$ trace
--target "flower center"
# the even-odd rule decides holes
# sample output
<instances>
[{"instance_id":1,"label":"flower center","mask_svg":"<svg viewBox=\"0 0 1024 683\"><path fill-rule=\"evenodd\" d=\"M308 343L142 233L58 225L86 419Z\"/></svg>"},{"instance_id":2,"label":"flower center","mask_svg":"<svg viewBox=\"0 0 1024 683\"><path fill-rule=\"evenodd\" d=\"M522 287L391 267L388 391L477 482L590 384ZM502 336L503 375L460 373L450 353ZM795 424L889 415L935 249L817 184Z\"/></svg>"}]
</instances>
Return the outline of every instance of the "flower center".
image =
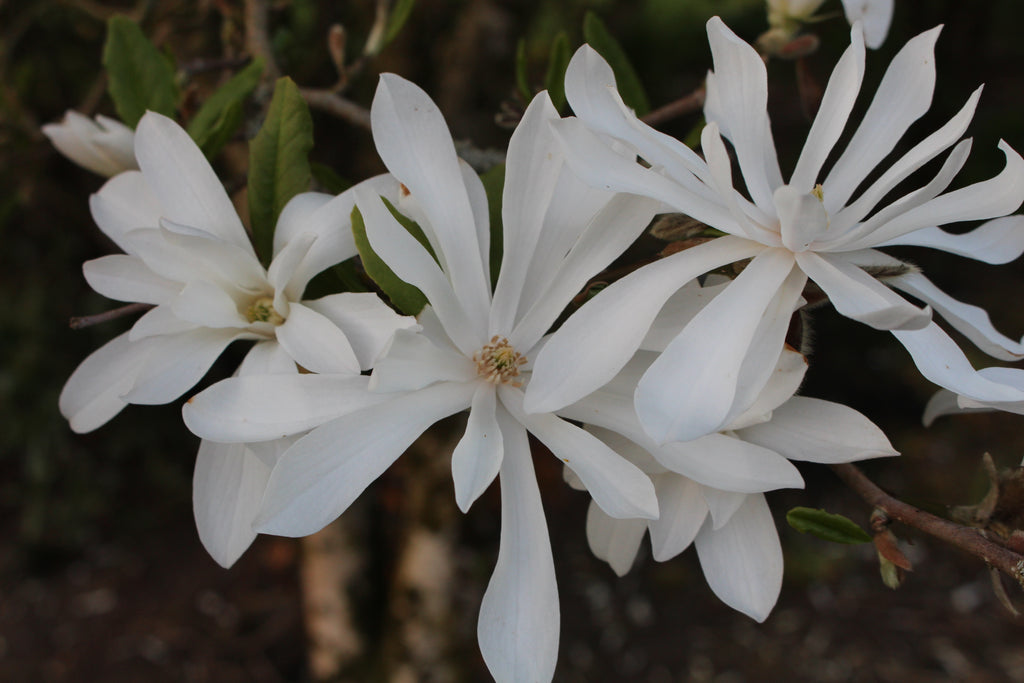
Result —
<instances>
[{"instance_id":1,"label":"flower center","mask_svg":"<svg viewBox=\"0 0 1024 683\"><path fill-rule=\"evenodd\" d=\"M473 355L473 359L476 364L478 375L486 381L496 384L510 384L514 386L521 386L521 382L513 380L519 376L519 368L528 362L526 357L516 351L510 344L507 338L495 335L482 349Z\"/></svg>"},{"instance_id":2,"label":"flower center","mask_svg":"<svg viewBox=\"0 0 1024 683\"><path fill-rule=\"evenodd\" d=\"M245 313L247 319L250 323L261 322L265 322L275 325L280 325L285 319L274 309L272 297L263 296L255 299L249 306Z\"/></svg>"}]
</instances>

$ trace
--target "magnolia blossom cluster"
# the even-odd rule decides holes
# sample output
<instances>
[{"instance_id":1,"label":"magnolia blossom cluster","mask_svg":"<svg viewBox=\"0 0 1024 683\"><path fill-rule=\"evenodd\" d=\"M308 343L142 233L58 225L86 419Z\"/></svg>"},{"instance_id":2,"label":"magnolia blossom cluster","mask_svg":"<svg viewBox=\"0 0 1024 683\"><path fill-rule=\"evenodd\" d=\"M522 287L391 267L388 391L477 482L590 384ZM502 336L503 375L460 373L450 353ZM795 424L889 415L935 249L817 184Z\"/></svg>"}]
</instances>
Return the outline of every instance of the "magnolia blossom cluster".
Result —
<instances>
[{"instance_id":1,"label":"magnolia blossom cluster","mask_svg":"<svg viewBox=\"0 0 1024 683\"><path fill-rule=\"evenodd\" d=\"M590 494L586 533L594 553L620 574L628 571L647 533L656 560L668 560L694 545L710 587L725 603L761 622L781 591L782 553L765 492L804 485L794 461L841 463L897 454L883 433L856 410L797 394L809 361L785 341L812 282L840 314L896 336L925 377L944 388L935 415L962 404L1024 411L1024 383L1015 369L975 370L935 316L1000 360L1020 359L1024 346L994 330L985 311L947 296L915 267L880 250L893 244L927 247L990 263L1006 263L1024 252L1024 219L1010 215L1024 200L1024 159L1002 142L1007 166L993 178L949 191L972 146L963 137L981 90L947 123L891 160L909 127L929 108L935 82L933 29L909 41L891 62L859 123L849 121L864 76L865 40L861 23L854 23L850 46L835 67L795 167L783 174L771 135L765 64L756 51L715 18L707 26L712 54L700 154L646 125L621 101L611 67L587 45L575 54L566 73L566 94L575 116L562 118L543 92L532 101L509 143L501 207L502 262L492 283L488 199L480 179L458 156L442 115L426 93L397 75L382 75L371 109L373 139L388 171L337 196L301 193L281 212L269 268L262 267L228 198L199 149L173 121L150 112L133 135L137 170L117 174L90 200L94 220L124 252L84 264L89 285L110 298L153 305L132 327L85 360L65 385L59 406L77 432L98 428L129 403L167 403L187 393L229 343L254 342L236 373L188 400L182 413L189 428L202 438L195 473L195 513L201 539L216 561L230 566L258 534L309 535L333 521L433 423L468 410L465 431L450 455L455 499L464 512L496 480L500 481L502 543L479 614L478 640L486 664L498 681L545 681L554 676L560 613L552 554L528 433L563 463L567 484ZM309 301L303 293L313 275L356 254L350 222L355 208L372 249L400 280L419 289L428 303L415 318L398 315L376 294L339 293ZM656 214L681 212L724 234L637 269L574 309L573 299L644 231ZM898 199L891 192L944 153L938 173ZM943 224L990 219L970 232L946 232ZM420 226L425 246L395 217L394 209ZM731 264L743 265L734 279L712 272Z\"/></svg>"}]
</instances>

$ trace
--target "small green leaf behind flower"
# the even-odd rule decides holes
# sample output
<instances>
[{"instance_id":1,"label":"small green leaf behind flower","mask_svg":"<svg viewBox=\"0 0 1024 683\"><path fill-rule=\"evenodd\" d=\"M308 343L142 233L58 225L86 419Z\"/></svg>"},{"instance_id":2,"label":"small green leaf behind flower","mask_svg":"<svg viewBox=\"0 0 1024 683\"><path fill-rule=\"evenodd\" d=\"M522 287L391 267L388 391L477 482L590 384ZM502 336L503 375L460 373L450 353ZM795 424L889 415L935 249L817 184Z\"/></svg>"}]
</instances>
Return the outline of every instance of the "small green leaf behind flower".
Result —
<instances>
[{"instance_id":1,"label":"small green leaf behind flower","mask_svg":"<svg viewBox=\"0 0 1024 683\"><path fill-rule=\"evenodd\" d=\"M795 507L787 512L786 518L789 525L796 530L802 533L808 533L826 541L849 544L856 544L870 542L873 538L858 525L844 516L828 512L822 509L814 509L803 507Z\"/></svg>"},{"instance_id":2,"label":"small green leaf behind flower","mask_svg":"<svg viewBox=\"0 0 1024 683\"><path fill-rule=\"evenodd\" d=\"M557 111L562 112L566 106L565 85L565 75L572 53L568 36L565 31L561 31L555 37L551 45L547 73L545 79L545 85L553 105Z\"/></svg>"},{"instance_id":3,"label":"small green leaf behind flower","mask_svg":"<svg viewBox=\"0 0 1024 683\"><path fill-rule=\"evenodd\" d=\"M173 63L144 35L138 24L124 16L119 15L110 18L107 25L107 36L103 52L103 64L108 74L108 90L121 120L133 129L146 111L150 110L173 117L179 100L179 95Z\"/></svg>"},{"instance_id":4,"label":"small green leaf behind flower","mask_svg":"<svg viewBox=\"0 0 1024 683\"><path fill-rule=\"evenodd\" d=\"M503 256L503 240L502 203L505 175L505 163L494 166L480 175L481 180L485 190L488 202L490 237L489 266L492 283L496 283L499 273Z\"/></svg>"},{"instance_id":5,"label":"small green leaf behind flower","mask_svg":"<svg viewBox=\"0 0 1024 683\"><path fill-rule=\"evenodd\" d=\"M242 122L243 104L245 100L258 86L264 70L264 60L256 59L216 90L204 103L189 123L187 129L190 135L208 158L213 158L234 134Z\"/></svg>"},{"instance_id":6,"label":"small green leaf behind flower","mask_svg":"<svg viewBox=\"0 0 1024 683\"><path fill-rule=\"evenodd\" d=\"M249 142L250 160L248 180L248 199L254 245L262 263L269 264L272 255L274 231L279 214L290 199L298 194L309 190L312 176L308 156L313 145L312 122L308 107L294 82L285 76L277 81L266 119L256 137Z\"/></svg>"},{"instance_id":7,"label":"small green leaf behind flower","mask_svg":"<svg viewBox=\"0 0 1024 683\"><path fill-rule=\"evenodd\" d=\"M415 0L397 0L391 9L381 45L381 49L386 46L394 40L400 32L406 23L415 4Z\"/></svg>"},{"instance_id":8,"label":"small green leaf behind flower","mask_svg":"<svg viewBox=\"0 0 1024 683\"><path fill-rule=\"evenodd\" d=\"M354 207L351 216L352 229L356 245L366 273L380 288L399 312L408 315L418 315L427 303L427 299L418 288L400 279L373 250L367 237L365 223L358 207ZM391 204L384 200L392 214L408 229L414 225L416 232L410 231L422 244L427 240L418 225L398 213Z\"/></svg>"}]
</instances>

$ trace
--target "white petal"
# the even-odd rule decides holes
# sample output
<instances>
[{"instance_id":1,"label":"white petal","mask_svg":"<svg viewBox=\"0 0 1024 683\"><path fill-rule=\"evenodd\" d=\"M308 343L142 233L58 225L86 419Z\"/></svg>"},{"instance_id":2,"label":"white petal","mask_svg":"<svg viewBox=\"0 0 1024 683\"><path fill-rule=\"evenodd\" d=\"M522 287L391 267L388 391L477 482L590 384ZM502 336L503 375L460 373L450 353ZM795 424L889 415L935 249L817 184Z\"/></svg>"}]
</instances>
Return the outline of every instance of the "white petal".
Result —
<instances>
[{"instance_id":1,"label":"white petal","mask_svg":"<svg viewBox=\"0 0 1024 683\"><path fill-rule=\"evenodd\" d=\"M766 311L793 269L793 255L783 248L760 253L727 288L698 313L652 365L638 384L636 399L638 416L648 434L657 442L689 440L721 429L734 408L744 363ZM768 367L772 368L782 347L782 338L773 335L777 348ZM745 405L736 407L740 411L747 409Z\"/></svg>"},{"instance_id":2,"label":"white petal","mask_svg":"<svg viewBox=\"0 0 1024 683\"><path fill-rule=\"evenodd\" d=\"M798 470L784 457L774 451L734 437L716 433L688 442L672 442L655 448L651 452L661 464L670 470L708 486L723 490L746 493L761 492L783 488L803 488L803 481Z\"/></svg>"},{"instance_id":3,"label":"white petal","mask_svg":"<svg viewBox=\"0 0 1024 683\"><path fill-rule=\"evenodd\" d=\"M114 176L96 193L90 196L89 203L90 211L98 227L126 253L134 253L125 237L128 232L141 228L158 228L161 213L161 206L142 173L135 171L129 171Z\"/></svg>"},{"instance_id":4,"label":"white petal","mask_svg":"<svg viewBox=\"0 0 1024 683\"><path fill-rule=\"evenodd\" d=\"M752 256L762 249L760 245L744 239L723 237L650 264L609 286L572 315L548 341L534 361L525 407L530 413L551 412L575 402L611 380L633 355L665 301L688 281L701 274L725 264Z\"/></svg>"},{"instance_id":5,"label":"white petal","mask_svg":"<svg viewBox=\"0 0 1024 683\"><path fill-rule=\"evenodd\" d=\"M95 173L110 177L124 171L138 168L133 153L133 131L121 122L100 116L94 121L76 111L68 110L61 123L42 125L41 131L60 152L77 164Z\"/></svg>"},{"instance_id":6,"label":"white petal","mask_svg":"<svg viewBox=\"0 0 1024 683\"><path fill-rule=\"evenodd\" d=\"M136 322L130 330L130 338L133 342L150 337L184 332L193 330L197 327L195 323L183 320L173 313L171 304L159 305L143 314Z\"/></svg>"},{"instance_id":7,"label":"white petal","mask_svg":"<svg viewBox=\"0 0 1024 683\"><path fill-rule=\"evenodd\" d=\"M777 188L773 196L779 219L782 242L787 248L795 252L804 251L816 240L823 235L828 226L829 219L820 200L812 194L800 192L792 186L786 185Z\"/></svg>"},{"instance_id":8,"label":"white petal","mask_svg":"<svg viewBox=\"0 0 1024 683\"><path fill-rule=\"evenodd\" d=\"M269 340L254 344L244 358L236 373L237 376L281 374L290 375L298 374L298 369L293 359L276 341Z\"/></svg>"},{"instance_id":9,"label":"white petal","mask_svg":"<svg viewBox=\"0 0 1024 683\"><path fill-rule=\"evenodd\" d=\"M503 456L503 438L496 418L497 394L495 386L481 381L473 396L465 432L452 454L452 471L456 500L460 510L466 513L472 504L492 482L500 469Z\"/></svg>"},{"instance_id":10,"label":"white petal","mask_svg":"<svg viewBox=\"0 0 1024 683\"><path fill-rule=\"evenodd\" d=\"M920 309L896 294L876 279L840 255L805 253L796 255L798 265L828 296L832 304L840 314L881 330L919 330L931 323L931 308Z\"/></svg>"},{"instance_id":11,"label":"white petal","mask_svg":"<svg viewBox=\"0 0 1024 683\"><path fill-rule=\"evenodd\" d=\"M595 557L608 563L618 576L623 576L631 569L643 538L647 530L647 521L642 519L616 519L605 514L595 502L591 501L586 518L586 534L589 546Z\"/></svg>"},{"instance_id":12,"label":"white petal","mask_svg":"<svg viewBox=\"0 0 1024 683\"><path fill-rule=\"evenodd\" d=\"M907 42L890 64L860 125L823 183L825 189L824 200L826 210L832 215L845 205L855 190L875 166L888 155L912 123L929 109L935 82L934 47L940 29L933 29L919 35Z\"/></svg>"},{"instance_id":13,"label":"white petal","mask_svg":"<svg viewBox=\"0 0 1024 683\"><path fill-rule=\"evenodd\" d=\"M267 280L274 293L273 307L282 315L287 316L289 302L298 299L301 291L295 296L289 295L288 286L293 279L300 265L314 246L318 236L311 232L304 232L292 238L275 255L267 270Z\"/></svg>"},{"instance_id":14,"label":"white petal","mask_svg":"<svg viewBox=\"0 0 1024 683\"><path fill-rule=\"evenodd\" d=\"M528 681L551 681L557 658L560 622L559 603L551 547L539 491L534 473L526 432L514 420L506 419L499 423L505 440L505 454L501 469L501 534L498 559L481 604L478 626L478 639L482 655L490 673L498 683L516 683Z\"/></svg>"},{"instance_id":15,"label":"white petal","mask_svg":"<svg viewBox=\"0 0 1024 683\"><path fill-rule=\"evenodd\" d=\"M252 524L270 475L270 468L243 444L224 444L203 440L198 451L193 481L193 509L200 539L209 554L223 567L228 568L244 553L256 536Z\"/></svg>"},{"instance_id":16,"label":"white petal","mask_svg":"<svg viewBox=\"0 0 1024 683\"><path fill-rule=\"evenodd\" d=\"M440 381L470 381L477 377L476 369L469 359L449 348L439 347L423 334L410 330L397 330L377 361L370 382L371 390L381 392L410 391L417 390Z\"/></svg>"},{"instance_id":17,"label":"white petal","mask_svg":"<svg viewBox=\"0 0 1024 683\"><path fill-rule=\"evenodd\" d=\"M178 293L170 305L171 310L177 318L199 326L211 328L247 328L248 320L240 313L238 302L222 288L205 280L195 280L187 284Z\"/></svg>"},{"instance_id":18,"label":"white petal","mask_svg":"<svg viewBox=\"0 0 1024 683\"><path fill-rule=\"evenodd\" d=\"M217 238L233 244L253 255L252 247L244 228L224 188L202 153L186 132L172 120L154 112L148 112L138 123L135 138L135 152L141 169L161 205L161 215L171 221L202 230Z\"/></svg>"},{"instance_id":19,"label":"white petal","mask_svg":"<svg viewBox=\"0 0 1024 683\"><path fill-rule=\"evenodd\" d=\"M383 402L388 398L366 390L367 378L356 375L273 374L269 375L248 375L222 380L193 397L183 406L183 417L187 427L200 437L223 442L266 441L305 431L357 410Z\"/></svg>"},{"instance_id":20,"label":"white petal","mask_svg":"<svg viewBox=\"0 0 1024 683\"><path fill-rule=\"evenodd\" d=\"M370 369L395 332L400 329L407 329L416 325L415 319L409 316L400 316L374 293L354 293L347 292L301 302L307 307L326 317L342 330L350 343L362 370Z\"/></svg>"},{"instance_id":21,"label":"white petal","mask_svg":"<svg viewBox=\"0 0 1024 683\"><path fill-rule=\"evenodd\" d=\"M949 233L937 227L923 228L885 242L878 246L901 245L910 245L927 247L941 250L991 264L1002 264L1011 262L1024 253L1024 216L1013 215L991 220L966 233L956 234Z\"/></svg>"},{"instance_id":22,"label":"white petal","mask_svg":"<svg viewBox=\"0 0 1024 683\"><path fill-rule=\"evenodd\" d=\"M708 507L710 517L707 521L711 524L711 530L717 530L724 526L744 503L749 494L738 492L726 491L711 487L700 485L701 493Z\"/></svg>"},{"instance_id":23,"label":"white petal","mask_svg":"<svg viewBox=\"0 0 1024 683\"><path fill-rule=\"evenodd\" d=\"M703 286L695 279L687 283L668 299L649 329L641 345L641 350L662 352L692 319L701 310L716 296L722 292L733 280L726 278L724 283L711 285L706 280Z\"/></svg>"},{"instance_id":24,"label":"white petal","mask_svg":"<svg viewBox=\"0 0 1024 683\"><path fill-rule=\"evenodd\" d=\"M958 404L963 412L971 412L982 409L996 409L1017 414L1024 414L1024 400L1016 399L1005 401L983 401L961 394L958 398ZM978 371L978 375L987 380L1008 387L1019 390L1024 390L1024 371L1017 368L989 367Z\"/></svg>"},{"instance_id":25,"label":"white petal","mask_svg":"<svg viewBox=\"0 0 1024 683\"><path fill-rule=\"evenodd\" d=\"M771 421L740 430L737 434L740 438L772 450L790 459L830 464L850 462L863 459L898 455L883 432L860 413L844 405L807 397L795 396L774 411Z\"/></svg>"},{"instance_id":26,"label":"white petal","mask_svg":"<svg viewBox=\"0 0 1024 683\"><path fill-rule=\"evenodd\" d=\"M171 281L186 283L195 280L205 280L216 284L227 291L247 292L253 295L269 292L270 288L264 270L252 253L229 243L199 236L181 234L162 227L157 229L142 229L133 231L126 236L133 250L153 272Z\"/></svg>"},{"instance_id":27,"label":"white petal","mask_svg":"<svg viewBox=\"0 0 1024 683\"><path fill-rule=\"evenodd\" d=\"M176 399L192 387L201 378L229 344L240 336L235 329L206 329L202 328L174 335L151 337L154 349L144 366L140 369L132 388L124 397L127 402L139 404L163 404Z\"/></svg>"},{"instance_id":28,"label":"white petal","mask_svg":"<svg viewBox=\"0 0 1024 683\"><path fill-rule=\"evenodd\" d=\"M595 501L609 515L616 518L633 518L655 519L658 515L656 496L649 478L642 471L591 434L550 413L528 415L522 412L522 392L505 385L499 388L499 397L509 412L579 476Z\"/></svg>"},{"instance_id":29,"label":"white petal","mask_svg":"<svg viewBox=\"0 0 1024 683\"><path fill-rule=\"evenodd\" d=\"M970 411L964 409L959 406L957 394L945 389L940 389L931 396L926 405L922 417L922 422L925 427L930 427L936 418L946 415L963 413ZM978 412L994 410L989 408L979 408Z\"/></svg>"},{"instance_id":30,"label":"white petal","mask_svg":"<svg viewBox=\"0 0 1024 683\"><path fill-rule=\"evenodd\" d=\"M772 374L752 404L742 413L731 419L727 426L729 430L736 430L767 421L771 418L772 411L790 399L799 388L808 369L808 361L806 357L787 346L780 355Z\"/></svg>"},{"instance_id":31,"label":"white petal","mask_svg":"<svg viewBox=\"0 0 1024 683\"><path fill-rule=\"evenodd\" d=\"M277 328L277 340L299 365L315 373L341 373L360 374L360 364L344 332L325 316L294 301L290 306L290 312L287 320Z\"/></svg>"},{"instance_id":32,"label":"white petal","mask_svg":"<svg viewBox=\"0 0 1024 683\"><path fill-rule=\"evenodd\" d=\"M314 533L336 518L433 423L469 406L475 384L443 383L340 417L317 428L299 440L281 456L271 475L260 512L254 525L257 532L296 537Z\"/></svg>"},{"instance_id":33,"label":"white petal","mask_svg":"<svg viewBox=\"0 0 1024 683\"><path fill-rule=\"evenodd\" d=\"M771 514L762 495L752 494L724 527L713 531L708 520L694 541L704 574L710 587L723 602L759 622L764 621L777 601L781 588L783 569L783 555Z\"/></svg>"},{"instance_id":34,"label":"white petal","mask_svg":"<svg viewBox=\"0 0 1024 683\"><path fill-rule=\"evenodd\" d=\"M750 201L736 190L733 184L733 171L730 155L720 134L718 123L710 121L701 132L701 147L706 157L711 176L710 183L728 209L739 230L734 234L756 240L768 246L781 246L778 231L773 225L776 221L773 214L766 211L773 206L759 207Z\"/></svg>"},{"instance_id":35,"label":"white petal","mask_svg":"<svg viewBox=\"0 0 1024 683\"><path fill-rule=\"evenodd\" d=\"M160 304L172 300L180 289L180 284L169 281L153 273L138 257L118 254L101 257L83 263L83 272L86 280L95 291L109 298L120 301Z\"/></svg>"},{"instance_id":36,"label":"white petal","mask_svg":"<svg viewBox=\"0 0 1024 683\"><path fill-rule=\"evenodd\" d=\"M852 24L857 21L862 21L865 42L870 49L878 49L886 38L892 18L894 9L894 0L842 0L847 21Z\"/></svg>"},{"instance_id":37,"label":"white petal","mask_svg":"<svg viewBox=\"0 0 1024 683\"><path fill-rule=\"evenodd\" d=\"M151 343L129 341L128 333L123 333L92 353L77 367L63 387L59 399L59 410L69 421L71 427L75 432L84 433L100 427L122 410L129 402L121 398L132 386L139 371L147 361L153 348Z\"/></svg>"},{"instance_id":38,"label":"white petal","mask_svg":"<svg viewBox=\"0 0 1024 683\"><path fill-rule=\"evenodd\" d=\"M648 523L654 559L658 561L667 561L679 554L690 545L709 514L709 509L701 493L701 486L694 481L673 473L654 475L653 479L658 497L660 512L659 519Z\"/></svg>"}]
</instances>

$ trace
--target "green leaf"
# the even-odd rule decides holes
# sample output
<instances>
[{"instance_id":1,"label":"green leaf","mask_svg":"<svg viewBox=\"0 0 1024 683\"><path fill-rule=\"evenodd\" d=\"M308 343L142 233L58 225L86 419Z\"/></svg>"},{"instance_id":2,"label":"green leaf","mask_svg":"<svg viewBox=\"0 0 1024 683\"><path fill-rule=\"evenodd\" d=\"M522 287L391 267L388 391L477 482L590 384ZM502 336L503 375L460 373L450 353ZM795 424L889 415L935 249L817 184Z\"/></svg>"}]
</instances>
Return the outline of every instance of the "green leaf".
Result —
<instances>
[{"instance_id":1,"label":"green leaf","mask_svg":"<svg viewBox=\"0 0 1024 683\"><path fill-rule=\"evenodd\" d=\"M169 116L174 115L178 101L178 92L173 64L147 38L136 23L124 16L114 16L109 19L106 41L103 52L103 63L108 75L108 89L120 117L125 124L133 128L148 109Z\"/></svg>"},{"instance_id":2,"label":"green leaf","mask_svg":"<svg viewBox=\"0 0 1024 683\"><path fill-rule=\"evenodd\" d=\"M496 283L500 270L503 253L502 201L505 175L505 164L501 163L495 166L480 175L487 196L489 216L490 236L489 264L492 283Z\"/></svg>"},{"instance_id":3,"label":"green leaf","mask_svg":"<svg viewBox=\"0 0 1024 683\"><path fill-rule=\"evenodd\" d=\"M318 186L318 190L324 192L337 195L350 188L352 183L343 178L331 167L325 164L317 162L311 162L310 165L313 179Z\"/></svg>"},{"instance_id":4,"label":"green leaf","mask_svg":"<svg viewBox=\"0 0 1024 683\"><path fill-rule=\"evenodd\" d=\"M308 107L294 82L286 76L277 81L267 116L259 132L249 145L250 161L248 180L248 198L254 246L264 265L269 263L272 252L274 231L279 214L289 200L297 194L310 190L311 175L308 154L313 145L312 122Z\"/></svg>"},{"instance_id":5,"label":"green leaf","mask_svg":"<svg viewBox=\"0 0 1024 683\"><path fill-rule=\"evenodd\" d=\"M555 109L559 111L563 110L566 104L564 79L567 68L572 55L568 36L565 31L561 31L556 36L551 46L547 73L545 79L545 85Z\"/></svg>"},{"instance_id":6,"label":"green leaf","mask_svg":"<svg viewBox=\"0 0 1024 683\"><path fill-rule=\"evenodd\" d=\"M242 103L258 87L264 68L264 63L262 59L257 58L218 89L209 97L189 123L187 129L190 135L208 158L214 157L235 132L241 123Z\"/></svg>"},{"instance_id":7,"label":"green leaf","mask_svg":"<svg viewBox=\"0 0 1024 683\"><path fill-rule=\"evenodd\" d=\"M803 507L796 507L787 512L786 519L790 526L802 533L809 533L823 540L839 543L852 544L864 543L872 540L871 536L858 525L844 516L827 512L822 509L814 509Z\"/></svg>"},{"instance_id":8,"label":"green leaf","mask_svg":"<svg viewBox=\"0 0 1024 683\"><path fill-rule=\"evenodd\" d=\"M516 82L519 93L523 101L527 103L531 101L533 94L532 89L529 84L526 49L526 43L525 39L520 39L517 45L515 63L515 70Z\"/></svg>"},{"instance_id":9,"label":"green leaf","mask_svg":"<svg viewBox=\"0 0 1024 683\"><path fill-rule=\"evenodd\" d=\"M399 311L407 315L417 315L427 303L427 299L418 288L401 280L373 250L367 238L365 224L358 207L353 207L351 218L354 239L367 274L381 289Z\"/></svg>"},{"instance_id":10,"label":"green leaf","mask_svg":"<svg viewBox=\"0 0 1024 683\"><path fill-rule=\"evenodd\" d=\"M592 11L588 11L584 17L583 32L585 41L601 55L610 65L614 73L618 90L625 104L633 109L637 116L642 116L649 111L648 98L636 72L622 47L609 31L603 21Z\"/></svg>"},{"instance_id":11,"label":"green leaf","mask_svg":"<svg viewBox=\"0 0 1024 683\"><path fill-rule=\"evenodd\" d=\"M391 10L388 19L383 40L380 47L382 48L392 42L397 36L407 21L415 4L415 0L397 0Z\"/></svg>"}]
</instances>

